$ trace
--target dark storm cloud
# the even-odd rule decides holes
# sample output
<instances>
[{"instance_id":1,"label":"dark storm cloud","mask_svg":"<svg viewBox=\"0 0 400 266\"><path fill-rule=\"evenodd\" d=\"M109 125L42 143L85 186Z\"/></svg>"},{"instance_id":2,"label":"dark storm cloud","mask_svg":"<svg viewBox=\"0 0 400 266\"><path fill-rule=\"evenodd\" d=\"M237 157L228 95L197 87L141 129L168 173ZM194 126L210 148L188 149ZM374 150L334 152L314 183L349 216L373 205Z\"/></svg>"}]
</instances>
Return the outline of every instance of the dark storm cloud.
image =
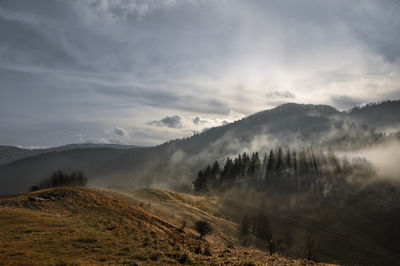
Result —
<instances>
[{"instance_id":1,"label":"dark storm cloud","mask_svg":"<svg viewBox=\"0 0 400 266\"><path fill-rule=\"evenodd\" d=\"M165 126L171 128L181 128L182 126L182 121L181 123L182 118L180 116L176 115L174 116L167 116L164 118L160 120L154 120L147 123L148 125L155 126Z\"/></svg>"}]
</instances>

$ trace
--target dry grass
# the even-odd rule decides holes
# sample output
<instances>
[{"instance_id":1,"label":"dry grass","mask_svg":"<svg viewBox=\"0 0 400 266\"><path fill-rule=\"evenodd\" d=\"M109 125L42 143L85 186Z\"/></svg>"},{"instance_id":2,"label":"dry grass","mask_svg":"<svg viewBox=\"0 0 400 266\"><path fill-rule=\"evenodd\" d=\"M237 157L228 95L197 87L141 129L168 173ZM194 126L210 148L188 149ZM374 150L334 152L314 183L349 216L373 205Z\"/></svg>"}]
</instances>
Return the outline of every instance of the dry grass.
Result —
<instances>
[{"instance_id":1,"label":"dry grass","mask_svg":"<svg viewBox=\"0 0 400 266\"><path fill-rule=\"evenodd\" d=\"M0 198L0 265L13 264L47 264L98 264L159 265L183 263L188 264L219 264L230 263L241 265L264 264L271 265L299 265L312 264L303 260L296 260L275 256L267 256L259 250L243 248L232 242L235 236L227 237L227 233L235 231L235 223L208 214L205 210L213 204L201 198L154 190L150 190L142 194L141 201L118 193L86 188L54 188L25 194ZM200 241L189 227L180 233L178 229L181 216L192 213L191 220L208 215L216 230L214 234L207 237L207 241ZM166 216L174 206L176 214L175 218ZM162 208L162 201L171 205ZM152 192L156 198L149 200ZM156 214L161 208L165 212ZM143 201L147 194L147 200Z\"/></svg>"}]
</instances>

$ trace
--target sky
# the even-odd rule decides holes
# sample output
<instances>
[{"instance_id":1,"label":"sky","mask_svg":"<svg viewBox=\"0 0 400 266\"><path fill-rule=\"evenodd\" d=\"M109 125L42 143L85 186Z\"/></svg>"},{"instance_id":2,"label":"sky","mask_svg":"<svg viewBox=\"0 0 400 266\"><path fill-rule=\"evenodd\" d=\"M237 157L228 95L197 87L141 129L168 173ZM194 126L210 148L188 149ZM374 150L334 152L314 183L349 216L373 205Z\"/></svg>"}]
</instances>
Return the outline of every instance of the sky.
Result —
<instances>
[{"instance_id":1,"label":"sky","mask_svg":"<svg viewBox=\"0 0 400 266\"><path fill-rule=\"evenodd\" d=\"M197 132L237 120L256 112L290 102L332 105L341 111L370 102L400 99L400 0L337 0L333 1L313 0L292 1L286 0L80 0L0 0L0 144L27 147L45 147L76 143L117 143L141 145L156 145L171 139L190 136Z\"/></svg>"}]
</instances>

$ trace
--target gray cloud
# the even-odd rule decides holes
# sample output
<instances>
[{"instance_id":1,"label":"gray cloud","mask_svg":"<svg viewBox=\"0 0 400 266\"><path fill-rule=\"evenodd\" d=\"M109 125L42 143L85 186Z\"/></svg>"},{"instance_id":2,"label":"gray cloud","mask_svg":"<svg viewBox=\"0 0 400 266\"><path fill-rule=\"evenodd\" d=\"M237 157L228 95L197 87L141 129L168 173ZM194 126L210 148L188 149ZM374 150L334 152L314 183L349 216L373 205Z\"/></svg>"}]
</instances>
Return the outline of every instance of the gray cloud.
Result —
<instances>
[{"instance_id":1,"label":"gray cloud","mask_svg":"<svg viewBox=\"0 0 400 266\"><path fill-rule=\"evenodd\" d=\"M359 106L361 104L366 102L363 100L344 95L335 95L331 97L332 103L335 106L339 109L341 110L345 110L349 109L353 107Z\"/></svg>"},{"instance_id":2,"label":"gray cloud","mask_svg":"<svg viewBox=\"0 0 400 266\"><path fill-rule=\"evenodd\" d=\"M117 97L132 104L133 103L149 106L171 108L189 111L206 113L223 114L229 111L229 107L222 101L218 99L213 99L212 96L204 95L200 95L188 92L185 95L178 91L174 91L155 88L163 86L159 84L154 84L152 87L140 85L134 86L124 86L126 85L110 87L102 85L95 88L95 90L103 94L113 97Z\"/></svg>"},{"instance_id":3,"label":"gray cloud","mask_svg":"<svg viewBox=\"0 0 400 266\"><path fill-rule=\"evenodd\" d=\"M209 122L206 120L201 119L199 116L197 116L192 119L192 120L194 124L199 125Z\"/></svg>"},{"instance_id":4,"label":"gray cloud","mask_svg":"<svg viewBox=\"0 0 400 266\"><path fill-rule=\"evenodd\" d=\"M296 95L288 90L273 90L275 91L268 92L265 94L266 102L269 106L276 106L292 101L296 98Z\"/></svg>"},{"instance_id":5,"label":"gray cloud","mask_svg":"<svg viewBox=\"0 0 400 266\"><path fill-rule=\"evenodd\" d=\"M119 127L115 127L113 130L114 134L121 137L128 136L129 136L129 135L125 129Z\"/></svg>"},{"instance_id":6,"label":"gray cloud","mask_svg":"<svg viewBox=\"0 0 400 266\"><path fill-rule=\"evenodd\" d=\"M147 123L149 125L161 126L165 126L171 128L181 128L182 126L181 117L177 115L173 116L167 116L164 118L160 120L154 120Z\"/></svg>"},{"instance_id":7,"label":"gray cloud","mask_svg":"<svg viewBox=\"0 0 400 266\"><path fill-rule=\"evenodd\" d=\"M56 137L66 142L75 142L77 131L89 136L108 137L96 135L117 125L129 129L129 136L124 137L128 143L156 144L171 138L186 135L180 131L174 136L165 134L167 127L145 127L146 122L166 113L178 113L185 117L200 117L190 125L200 130L202 120L212 121L202 125L208 127L223 123L215 120L234 110L246 115L289 101L332 104L339 109L348 109L352 104L389 99L400 96L400 29L400 4L398 0L375 1L288 1L235 0L229 1L186 0L82 0L68 1L46 0L1 0L0 6L0 143L6 144L51 146L60 144ZM64 124L58 123L59 117L63 117Z\"/></svg>"},{"instance_id":8,"label":"gray cloud","mask_svg":"<svg viewBox=\"0 0 400 266\"><path fill-rule=\"evenodd\" d=\"M192 4L197 2L201 2L202 0L131 0L76 0L75 3L78 9L84 9L85 14L89 15L90 19L96 19L100 17L110 22L127 19L130 15L131 16L138 18L148 15L158 10L163 9L169 9L186 4Z\"/></svg>"},{"instance_id":9,"label":"gray cloud","mask_svg":"<svg viewBox=\"0 0 400 266\"><path fill-rule=\"evenodd\" d=\"M264 95L269 99L274 100L289 99L296 98L295 94L289 91L283 91L275 90L277 91L268 92Z\"/></svg>"}]
</instances>

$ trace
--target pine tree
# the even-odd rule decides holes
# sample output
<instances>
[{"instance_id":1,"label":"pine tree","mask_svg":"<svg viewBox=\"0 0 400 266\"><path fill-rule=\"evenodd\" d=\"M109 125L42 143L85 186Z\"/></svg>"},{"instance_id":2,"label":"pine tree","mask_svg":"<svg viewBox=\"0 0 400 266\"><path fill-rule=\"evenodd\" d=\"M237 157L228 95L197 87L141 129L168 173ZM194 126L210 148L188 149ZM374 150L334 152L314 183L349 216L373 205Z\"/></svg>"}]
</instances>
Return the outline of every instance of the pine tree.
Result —
<instances>
[{"instance_id":1,"label":"pine tree","mask_svg":"<svg viewBox=\"0 0 400 266\"><path fill-rule=\"evenodd\" d=\"M286 166L289 171L292 167L291 158L291 157L289 148L287 149L286 160Z\"/></svg>"},{"instance_id":2,"label":"pine tree","mask_svg":"<svg viewBox=\"0 0 400 266\"><path fill-rule=\"evenodd\" d=\"M297 162L297 155L296 151L293 151L292 154L292 161L294 173L296 174L298 169Z\"/></svg>"},{"instance_id":3,"label":"pine tree","mask_svg":"<svg viewBox=\"0 0 400 266\"><path fill-rule=\"evenodd\" d=\"M273 173L274 165L275 161L274 163L275 159L274 161L274 153L272 149L271 148L268 158L267 172L269 173Z\"/></svg>"},{"instance_id":4,"label":"pine tree","mask_svg":"<svg viewBox=\"0 0 400 266\"><path fill-rule=\"evenodd\" d=\"M233 173L234 175L234 164L232 160L228 157L224 166L224 168L221 174L221 177L222 181L227 180L233 179L234 178Z\"/></svg>"},{"instance_id":5,"label":"pine tree","mask_svg":"<svg viewBox=\"0 0 400 266\"><path fill-rule=\"evenodd\" d=\"M279 147L277 153L276 163L276 167L275 167L278 174L281 174L283 169L283 164L282 151L281 147Z\"/></svg>"},{"instance_id":6,"label":"pine tree","mask_svg":"<svg viewBox=\"0 0 400 266\"><path fill-rule=\"evenodd\" d=\"M219 161L215 161L212 166L208 182L210 186L215 188L216 187L218 186L218 180L220 176L221 171L220 166L218 162Z\"/></svg>"},{"instance_id":7,"label":"pine tree","mask_svg":"<svg viewBox=\"0 0 400 266\"><path fill-rule=\"evenodd\" d=\"M266 153L265 153L263 158L261 171L260 175L261 181L261 183L265 182L267 167L268 162L267 155Z\"/></svg>"},{"instance_id":8,"label":"pine tree","mask_svg":"<svg viewBox=\"0 0 400 266\"><path fill-rule=\"evenodd\" d=\"M218 161L215 161L212 166L212 168L211 173L213 177L217 178L219 175L221 170Z\"/></svg>"},{"instance_id":9,"label":"pine tree","mask_svg":"<svg viewBox=\"0 0 400 266\"><path fill-rule=\"evenodd\" d=\"M205 191L207 186L207 177L204 171L202 170L200 170L197 175L197 177L194 182L193 180L194 190L198 192L201 191Z\"/></svg>"}]
</instances>

